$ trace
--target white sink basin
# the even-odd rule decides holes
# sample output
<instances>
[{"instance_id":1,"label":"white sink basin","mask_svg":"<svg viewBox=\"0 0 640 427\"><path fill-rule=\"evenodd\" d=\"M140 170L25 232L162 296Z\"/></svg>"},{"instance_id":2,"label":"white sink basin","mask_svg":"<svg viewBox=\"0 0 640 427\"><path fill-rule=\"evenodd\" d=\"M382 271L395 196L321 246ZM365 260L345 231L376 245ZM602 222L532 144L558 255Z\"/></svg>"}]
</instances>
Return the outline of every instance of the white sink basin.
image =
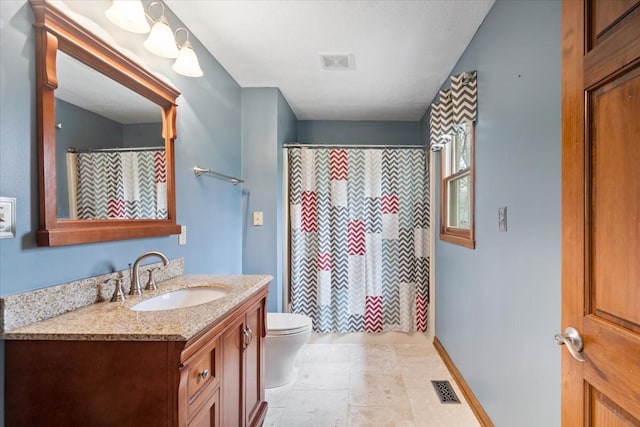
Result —
<instances>
[{"instance_id":1,"label":"white sink basin","mask_svg":"<svg viewBox=\"0 0 640 427\"><path fill-rule=\"evenodd\" d=\"M162 294L139 303L130 308L135 311L153 311L166 310L189 307L212 301L223 297L227 295L226 290L207 287L197 287L195 288L189 288L181 289Z\"/></svg>"}]
</instances>

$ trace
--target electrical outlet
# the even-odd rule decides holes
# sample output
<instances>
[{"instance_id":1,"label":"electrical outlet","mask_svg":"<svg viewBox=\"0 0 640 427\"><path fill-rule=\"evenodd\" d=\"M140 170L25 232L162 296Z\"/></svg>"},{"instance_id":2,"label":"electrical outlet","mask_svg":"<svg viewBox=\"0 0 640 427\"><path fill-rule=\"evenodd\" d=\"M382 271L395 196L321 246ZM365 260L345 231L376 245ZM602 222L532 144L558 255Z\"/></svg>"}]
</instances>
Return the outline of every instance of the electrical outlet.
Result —
<instances>
[{"instance_id":1,"label":"electrical outlet","mask_svg":"<svg viewBox=\"0 0 640 427\"><path fill-rule=\"evenodd\" d=\"M263 224L263 212L259 211L254 211L253 214L253 225L256 226L262 226Z\"/></svg>"},{"instance_id":2,"label":"electrical outlet","mask_svg":"<svg viewBox=\"0 0 640 427\"><path fill-rule=\"evenodd\" d=\"M15 217L16 217L15 213L16 199L7 197L0 197L0 238L14 238L16 233L15 228Z\"/></svg>"},{"instance_id":3,"label":"electrical outlet","mask_svg":"<svg viewBox=\"0 0 640 427\"><path fill-rule=\"evenodd\" d=\"M182 225L181 228L181 232L179 236L179 245L186 245L187 241L187 229L186 225Z\"/></svg>"}]
</instances>

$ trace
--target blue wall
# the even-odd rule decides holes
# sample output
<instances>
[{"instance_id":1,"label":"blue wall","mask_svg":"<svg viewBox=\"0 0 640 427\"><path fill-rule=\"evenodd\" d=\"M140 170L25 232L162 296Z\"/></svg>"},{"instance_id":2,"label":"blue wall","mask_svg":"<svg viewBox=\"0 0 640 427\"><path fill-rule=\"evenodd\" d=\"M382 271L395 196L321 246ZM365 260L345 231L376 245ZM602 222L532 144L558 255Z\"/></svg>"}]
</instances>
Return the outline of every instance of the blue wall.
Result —
<instances>
[{"instance_id":1,"label":"blue wall","mask_svg":"<svg viewBox=\"0 0 640 427\"><path fill-rule=\"evenodd\" d=\"M141 123L127 124L123 125L123 147L151 147L164 146L164 140L162 137L162 126L161 122L155 123Z\"/></svg>"},{"instance_id":2,"label":"blue wall","mask_svg":"<svg viewBox=\"0 0 640 427\"><path fill-rule=\"evenodd\" d=\"M420 122L398 121L306 121L298 121L297 132L298 142L308 144L352 144L381 145L385 144L400 145L424 145L424 141L421 137Z\"/></svg>"},{"instance_id":3,"label":"blue wall","mask_svg":"<svg viewBox=\"0 0 640 427\"><path fill-rule=\"evenodd\" d=\"M81 149L104 148L112 148L123 147L123 142L124 126L120 123L82 108L58 98L55 101L56 123L60 123L62 127L56 130L56 152L64 157L64 155L70 147ZM161 134L161 125L158 125L160 132L160 143L162 143Z\"/></svg>"},{"instance_id":4,"label":"blue wall","mask_svg":"<svg viewBox=\"0 0 640 427\"><path fill-rule=\"evenodd\" d=\"M243 186L243 272L247 274L270 274L275 278L271 284L267 309L271 311L282 311L282 303L283 265L282 261L283 237L282 199L283 195L282 183L283 163L282 142L296 140L296 118L278 88L243 88L242 93L242 132L243 178L245 182ZM253 226L253 211L263 211L263 226Z\"/></svg>"},{"instance_id":5,"label":"blue wall","mask_svg":"<svg viewBox=\"0 0 640 427\"><path fill-rule=\"evenodd\" d=\"M515 2L498 0L451 74L478 69L478 117L476 133L476 249L472 250L436 240L436 334L496 426L560 426L560 353L552 338L560 327L561 299L560 237L561 135L561 72L560 1ZM508 206L508 233L499 233L497 221L499 206ZM432 200L439 201L437 192Z\"/></svg>"}]
</instances>

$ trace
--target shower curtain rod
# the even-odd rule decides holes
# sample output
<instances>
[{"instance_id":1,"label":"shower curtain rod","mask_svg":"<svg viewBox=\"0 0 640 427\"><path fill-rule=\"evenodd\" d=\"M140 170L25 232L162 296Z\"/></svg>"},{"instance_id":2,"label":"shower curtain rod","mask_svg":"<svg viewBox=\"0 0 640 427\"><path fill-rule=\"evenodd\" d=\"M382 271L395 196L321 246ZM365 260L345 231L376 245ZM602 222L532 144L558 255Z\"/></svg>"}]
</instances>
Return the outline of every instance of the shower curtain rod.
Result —
<instances>
[{"instance_id":1,"label":"shower curtain rod","mask_svg":"<svg viewBox=\"0 0 640 427\"><path fill-rule=\"evenodd\" d=\"M283 144L283 148L348 148L374 148L383 149L387 148L410 149L428 149L427 145L369 145L347 144L311 144L289 143Z\"/></svg>"},{"instance_id":2,"label":"shower curtain rod","mask_svg":"<svg viewBox=\"0 0 640 427\"><path fill-rule=\"evenodd\" d=\"M89 149L77 149L72 147L67 150L68 153L81 153L104 152L133 152L154 151L165 150L165 146L160 146L156 147L135 147L113 148Z\"/></svg>"}]
</instances>

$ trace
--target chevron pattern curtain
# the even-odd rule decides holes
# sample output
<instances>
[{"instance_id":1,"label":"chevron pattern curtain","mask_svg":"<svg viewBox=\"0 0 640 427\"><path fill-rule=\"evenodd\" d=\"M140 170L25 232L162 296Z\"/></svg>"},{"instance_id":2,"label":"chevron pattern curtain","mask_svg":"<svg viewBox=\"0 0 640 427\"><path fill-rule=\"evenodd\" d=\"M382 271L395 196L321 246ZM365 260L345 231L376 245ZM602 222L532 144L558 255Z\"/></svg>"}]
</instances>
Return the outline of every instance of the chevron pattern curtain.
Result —
<instances>
[{"instance_id":1,"label":"chevron pattern curtain","mask_svg":"<svg viewBox=\"0 0 640 427\"><path fill-rule=\"evenodd\" d=\"M477 117L477 71L475 70L454 75L450 77L451 83L450 89L444 89L439 91L439 102L431 103L430 122L430 145L434 146L438 144L442 135L450 134L454 125L469 122L475 122Z\"/></svg>"},{"instance_id":2,"label":"chevron pattern curtain","mask_svg":"<svg viewBox=\"0 0 640 427\"><path fill-rule=\"evenodd\" d=\"M165 153L162 149L133 152L93 152L77 154L77 169L76 218L81 219L166 219L168 215L166 203L166 168Z\"/></svg>"},{"instance_id":3,"label":"chevron pattern curtain","mask_svg":"<svg viewBox=\"0 0 640 427\"><path fill-rule=\"evenodd\" d=\"M310 316L316 332L345 332L426 331L427 325L429 267L429 197L428 174L425 151L420 149L319 149L293 148L289 151L290 258L292 311Z\"/></svg>"}]
</instances>

